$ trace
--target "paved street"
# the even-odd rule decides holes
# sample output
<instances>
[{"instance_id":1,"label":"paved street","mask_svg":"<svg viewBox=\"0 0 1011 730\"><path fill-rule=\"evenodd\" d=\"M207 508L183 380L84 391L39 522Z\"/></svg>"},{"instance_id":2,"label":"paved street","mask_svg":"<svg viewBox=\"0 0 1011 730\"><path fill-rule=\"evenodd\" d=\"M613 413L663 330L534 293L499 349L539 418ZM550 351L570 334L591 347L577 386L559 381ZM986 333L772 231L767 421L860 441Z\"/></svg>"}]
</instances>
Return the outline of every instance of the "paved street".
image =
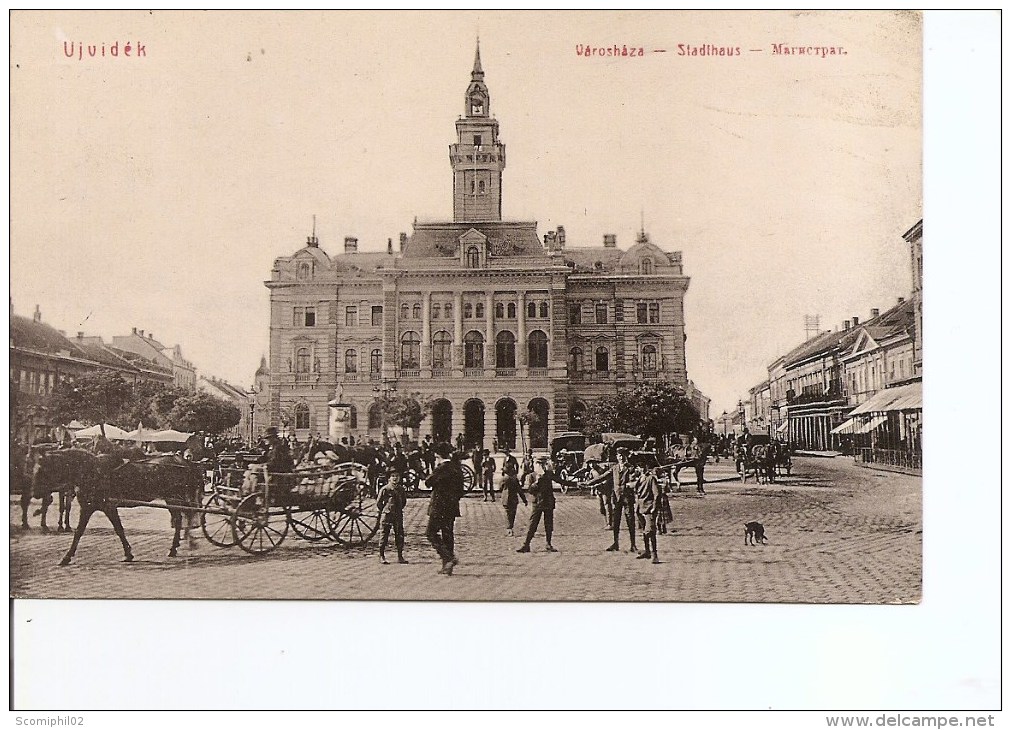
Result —
<instances>
[{"instance_id":1,"label":"paved street","mask_svg":"<svg viewBox=\"0 0 1011 730\"><path fill-rule=\"evenodd\" d=\"M710 485L706 497L696 496L692 485L672 495L675 531L658 537L661 566L631 556L623 530L623 553L606 553L610 538L603 526L596 499L576 493L557 497L555 555L544 551L543 532L534 540L532 554L516 554L530 511L520 505L516 538L506 537L502 503L486 503L478 496L465 497L457 527L459 566L452 578L437 574L439 561L424 537L427 498L411 499L407 511L407 565L379 565L377 538L361 549L305 543L291 534L277 551L262 557L212 546L200 535L196 549L181 548L178 559L166 558L171 538L168 512L144 507L120 511L137 560L123 564L121 546L104 515L94 516L72 566L57 567L72 538L67 534L40 533L37 517L31 517L32 531L20 531L20 507L11 500L11 595L20 598L177 598L458 600L800 602L827 603L891 603L919 601L921 590L921 479L856 467L850 459L796 458L793 476L771 486L720 480ZM770 543L762 547L744 546L743 523L753 520L764 523ZM709 479L731 476L725 461L706 470Z\"/></svg>"}]
</instances>

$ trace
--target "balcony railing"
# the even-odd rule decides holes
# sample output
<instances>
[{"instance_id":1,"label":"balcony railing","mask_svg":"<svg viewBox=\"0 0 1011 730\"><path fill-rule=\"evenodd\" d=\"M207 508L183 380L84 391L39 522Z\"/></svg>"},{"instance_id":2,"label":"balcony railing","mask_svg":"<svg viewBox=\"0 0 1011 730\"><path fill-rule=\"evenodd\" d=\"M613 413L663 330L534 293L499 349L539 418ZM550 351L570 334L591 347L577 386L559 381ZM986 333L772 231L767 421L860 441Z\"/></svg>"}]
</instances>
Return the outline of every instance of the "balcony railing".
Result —
<instances>
[{"instance_id":1,"label":"balcony railing","mask_svg":"<svg viewBox=\"0 0 1011 730\"><path fill-rule=\"evenodd\" d=\"M658 379L659 375L658 371L654 370L648 371L643 371L640 376L645 379Z\"/></svg>"},{"instance_id":2,"label":"balcony railing","mask_svg":"<svg viewBox=\"0 0 1011 730\"><path fill-rule=\"evenodd\" d=\"M307 373L295 373L295 383L307 383L314 382L319 374L309 372Z\"/></svg>"},{"instance_id":3,"label":"balcony railing","mask_svg":"<svg viewBox=\"0 0 1011 730\"><path fill-rule=\"evenodd\" d=\"M369 380L374 382L382 380L382 373L379 371L373 371L369 373Z\"/></svg>"},{"instance_id":4,"label":"balcony railing","mask_svg":"<svg viewBox=\"0 0 1011 730\"><path fill-rule=\"evenodd\" d=\"M432 378L437 378L452 377L452 369L444 367L438 368L433 367L432 374Z\"/></svg>"},{"instance_id":5,"label":"balcony railing","mask_svg":"<svg viewBox=\"0 0 1011 730\"><path fill-rule=\"evenodd\" d=\"M497 368L495 372L496 377L514 377L517 372L516 368Z\"/></svg>"},{"instance_id":6,"label":"balcony railing","mask_svg":"<svg viewBox=\"0 0 1011 730\"><path fill-rule=\"evenodd\" d=\"M419 378L421 373L420 369L400 369L399 372L399 377L408 378Z\"/></svg>"},{"instance_id":7,"label":"balcony railing","mask_svg":"<svg viewBox=\"0 0 1011 730\"><path fill-rule=\"evenodd\" d=\"M484 368L464 368L464 377L475 378L484 376Z\"/></svg>"},{"instance_id":8,"label":"balcony railing","mask_svg":"<svg viewBox=\"0 0 1011 730\"><path fill-rule=\"evenodd\" d=\"M606 380L610 379L611 371L603 370L592 371L592 379L597 380Z\"/></svg>"},{"instance_id":9,"label":"balcony railing","mask_svg":"<svg viewBox=\"0 0 1011 730\"><path fill-rule=\"evenodd\" d=\"M354 383L359 382L359 376L357 372L345 372L341 377L343 382Z\"/></svg>"},{"instance_id":10,"label":"balcony railing","mask_svg":"<svg viewBox=\"0 0 1011 730\"><path fill-rule=\"evenodd\" d=\"M544 367L532 367L527 371L531 377L542 377L546 376L548 372L548 368Z\"/></svg>"}]
</instances>

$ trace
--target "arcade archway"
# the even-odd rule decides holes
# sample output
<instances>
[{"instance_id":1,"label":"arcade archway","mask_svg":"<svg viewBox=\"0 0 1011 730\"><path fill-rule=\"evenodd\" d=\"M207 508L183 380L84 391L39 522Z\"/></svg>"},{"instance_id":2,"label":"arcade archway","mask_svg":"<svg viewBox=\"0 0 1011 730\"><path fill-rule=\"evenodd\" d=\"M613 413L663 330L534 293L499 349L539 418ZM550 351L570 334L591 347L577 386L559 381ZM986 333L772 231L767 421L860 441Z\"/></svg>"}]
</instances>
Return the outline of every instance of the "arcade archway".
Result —
<instances>
[{"instance_id":1,"label":"arcade archway","mask_svg":"<svg viewBox=\"0 0 1011 730\"><path fill-rule=\"evenodd\" d=\"M484 438L484 423L485 407L482 401L475 398L467 401L464 405L464 446L468 449L478 446L483 448Z\"/></svg>"},{"instance_id":2,"label":"arcade archway","mask_svg":"<svg viewBox=\"0 0 1011 730\"><path fill-rule=\"evenodd\" d=\"M430 416L432 420L432 437L435 443L444 442L451 442L452 438L452 405L450 401L445 399L438 399L432 403Z\"/></svg>"},{"instance_id":3,"label":"arcade archway","mask_svg":"<svg viewBox=\"0 0 1011 730\"><path fill-rule=\"evenodd\" d=\"M503 398L496 403L496 438L499 449L508 448L515 451L517 434L516 427L516 415L517 405L511 398Z\"/></svg>"}]
</instances>

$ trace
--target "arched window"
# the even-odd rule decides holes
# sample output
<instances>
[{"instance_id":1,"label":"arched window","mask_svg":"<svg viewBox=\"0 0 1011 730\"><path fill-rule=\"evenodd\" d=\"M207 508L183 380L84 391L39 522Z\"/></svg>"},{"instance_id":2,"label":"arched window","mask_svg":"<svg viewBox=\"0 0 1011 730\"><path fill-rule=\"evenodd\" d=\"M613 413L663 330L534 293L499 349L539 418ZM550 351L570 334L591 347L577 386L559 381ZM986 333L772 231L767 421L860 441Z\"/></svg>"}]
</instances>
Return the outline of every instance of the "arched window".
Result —
<instances>
[{"instance_id":1,"label":"arched window","mask_svg":"<svg viewBox=\"0 0 1011 730\"><path fill-rule=\"evenodd\" d=\"M471 268L478 268L480 265L480 252L479 248L475 246L470 246L466 252L466 267Z\"/></svg>"},{"instance_id":2,"label":"arched window","mask_svg":"<svg viewBox=\"0 0 1011 730\"><path fill-rule=\"evenodd\" d=\"M515 319L517 314L516 307L516 303L508 303L506 310L506 317L509 319Z\"/></svg>"},{"instance_id":3,"label":"arched window","mask_svg":"<svg viewBox=\"0 0 1011 730\"><path fill-rule=\"evenodd\" d=\"M655 372L657 369L657 348L653 345L645 345L642 350L642 367L643 371L648 371Z\"/></svg>"},{"instance_id":4,"label":"arched window","mask_svg":"<svg viewBox=\"0 0 1011 730\"><path fill-rule=\"evenodd\" d=\"M345 353L345 357L344 368L346 373L357 373L357 365L358 355L356 349L348 349Z\"/></svg>"},{"instance_id":5,"label":"arched window","mask_svg":"<svg viewBox=\"0 0 1011 730\"><path fill-rule=\"evenodd\" d=\"M432 305L432 309L431 318L434 319L439 319L441 312L441 305L436 303Z\"/></svg>"},{"instance_id":6,"label":"arched window","mask_svg":"<svg viewBox=\"0 0 1011 730\"><path fill-rule=\"evenodd\" d=\"M501 331L496 338L496 367L506 369L515 368L515 336L509 331Z\"/></svg>"},{"instance_id":7,"label":"arched window","mask_svg":"<svg viewBox=\"0 0 1011 730\"><path fill-rule=\"evenodd\" d=\"M295 426L296 429L308 429L310 426L310 416L309 407L305 402L300 402L294 406Z\"/></svg>"},{"instance_id":8,"label":"arched window","mask_svg":"<svg viewBox=\"0 0 1011 730\"><path fill-rule=\"evenodd\" d=\"M370 406L368 413L368 430L377 430L382 428L382 405L377 401Z\"/></svg>"},{"instance_id":9,"label":"arched window","mask_svg":"<svg viewBox=\"0 0 1011 730\"><path fill-rule=\"evenodd\" d=\"M495 315L496 319L501 319L505 318L505 308L504 304L500 302L495 304Z\"/></svg>"},{"instance_id":10,"label":"arched window","mask_svg":"<svg viewBox=\"0 0 1011 730\"><path fill-rule=\"evenodd\" d=\"M415 303L412 308L412 318L417 320L421 319L422 307L420 303Z\"/></svg>"},{"instance_id":11,"label":"arched window","mask_svg":"<svg viewBox=\"0 0 1011 730\"><path fill-rule=\"evenodd\" d=\"M420 367L420 336L415 332L407 332L402 336L401 359L401 369L416 369Z\"/></svg>"},{"instance_id":12,"label":"arched window","mask_svg":"<svg viewBox=\"0 0 1011 730\"><path fill-rule=\"evenodd\" d=\"M371 350L370 363L370 373L375 374L381 373L382 369L382 352L379 348Z\"/></svg>"},{"instance_id":13,"label":"arched window","mask_svg":"<svg viewBox=\"0 0 1011 730\"><path fill-rule=\"evenodd\" d=\"M546 368L548 361L548 339L546 334L538 329L530 333L528 340L528 363L530 368Z\"/></svg>"},{"instance_id":14,"label":"arched window","mask_svg":"<svg viewBox=\"0 0 1011 730\"><path fill-rule=\"evenodd\" d=\"M478 319L483 319L485 315L484 304L478 302L475 306L475 317Z\"/></svg>"},{"instance_id":15,"label":"arched window","mask_svg":"<svg viewBox=\"0 0 1011 730\"><path fill-rule=\"evenodd\" d=\"M410 307L407 303L403 303L400 308L400 315L401 319L405 319L409 318L410 311Z\"/></svg>"},{"instance_id":16,"label":"arched window","mask_svg":"<svg viewBox=\"0 0 1011 730\"><path fill-rule=\"evenodd\" d=\"M537 317L537 306L536 302L529 302L527 305L527 317L531 319Z\"/></svg>"},{"instance_id":17,"label":"arched window","mask_svg":"<svg viewBox=\"0 0 1011 730\"><path fill-rule=\"evenodd\" d=\"M452 362L451 357L452 337L448 331L438 331L433 338L432 361L432 367L438 369L443 369L451 367Z\"/></svg>"},{"instance_id":18,"label":"arched window","mask_svg":"<svg viewBox=\"0 0 1011 730\"><path fill-rule=\"evenodd\" d=\"M581 373L583 369L583 352L581 348L577 347L572 347L569 352L569 369L570 375L577 375Z\"/></svg>"},{"instance_id":19,"label":"arched window","mask_svg":"<svg viewBox=\"0 0 1011 730\"><path fill-rule=\"evenodd\" d=\"M484 180L480 180L478 183L478 193L481 194L485 194L486 190L486 185Z\"/></svg>"},{"instance_id":20,"label":"arched window","mask_svg":"<svg viewBox=\"0 0 1011 730\"><path fill-rule=\"evenodd\" d=\"M306 280L311 278L312 268L310 262L301 262L297 268L296 277L300 280Z\"/></svg>"},{"instance_id":21,"label":"arched window","mask_svg":"<svg viewBox=\"0 0 1011 730\"><path fill-rule=\"evenodd\" d=\"M444 305L445 319L453 319L453 306L451 303L447 303Z\"/></svg>"},{"instance_id":22,"label":"arched window","mask_svg":"<svg viewBox=\"0 0 1011 730\"><path fill-rule=\"evenodd\" d=\"M600 372L609 371L609 354L608 349L604 346L599 346L595 352L595 367L596 371Z\"/></svg>"},{"instance_id":23,"label":"arched window","mask_svg":"<svg viewBox=\"0 0 1011 730\"><path fill-rule=\"evenodd\" d=\"M357 409L353 404L350 408L350 413L349 424L351 429L357 429L358 426L357 421Z\"/></svg>"},{"instance_id":24,"label":"arched window","mask_svg":"<svg viewBox=\"0 0 1011 730\"><path fill-rule=\"evenodd\" d=\"M483 337L478 331L471 331L464 337L465 353L465 368L483 368L484 364L483 347Z\"/></svg>"},{"instance_id":25,"label":"arched window","mask_svg":"<svg viewBox=\"0 0 1011 730\"><path fill-rule=\"evenodd\" d=\"M547 318L549 316L548 311L549 313L547 302L541 302L539 305L539 317L543 318Z\"/></svg>"},{"instance_id":26,"label":"arched window","mask_svg":"<svg viewBox=\"0 0 1011 730\"><path fill-rule=\"evenodd\" d=\"M298 348L296 354L296 373L307 373L311 371L310 360L310 352L309 348Z\"/></svg>"},{"instance_id":27,"label":"arched window","mask_svg":"<svg viewBox=\"0 0 1011 730\"><path fill-rule=\"evenodd\" d=\"M647 275L653 273L653 260L650 258L644 258L640 260L640 273Z\"/></svg>"},{"instance_id":28,"label":"arched window","mask_svg":"<svg viewBox=\"0 0 1011 730\"><path fill-rule=\"evenodd\" d=\"M473 318L473 307L471 303L467 302L468 303L464 303L463 308L464 318L468 319Z\"/></svg>"}]
</instances>

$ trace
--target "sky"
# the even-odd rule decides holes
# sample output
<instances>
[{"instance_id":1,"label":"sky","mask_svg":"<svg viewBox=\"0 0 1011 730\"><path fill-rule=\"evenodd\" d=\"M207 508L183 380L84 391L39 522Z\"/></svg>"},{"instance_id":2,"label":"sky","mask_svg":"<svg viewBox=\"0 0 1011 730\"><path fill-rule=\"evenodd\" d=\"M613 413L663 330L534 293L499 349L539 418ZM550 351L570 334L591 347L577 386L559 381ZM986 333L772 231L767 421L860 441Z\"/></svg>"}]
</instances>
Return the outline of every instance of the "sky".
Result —
<instances>
[{"instance_id":1,"label":"sky","mask_svg":"<svg viewBox=\"0 0 1011 730\"><path fill-rule=\"evenodd\" d=\"M358 236L360 250L381 250L417 220L452 218L449 150L464 103L478 33L485 78L508 158L503 183L503 217L536 221L542 233L564 224L568 246L598 246L607 232L629 247L641 223L659 247L682 251L690 286L685 299L688 375L712 400L711 416L730 409L767 375L767 363L804 340L803 315L820 315L823 330L892 305L911 290L909 250L901 235L922 217L921 20L913 12L604 12L256 13L144 12L121 13L14 12L11 22L11 297L16 312L29 316L37 303L45 321L64 331L112 336L143 328L169 347L177 343L202 373L248 386L267 346L271 262L303 246L314 216L322 249L340 254L344 235ZM844 48L846 54L822 57L773 54L773 44ZM70 46L118 43L118 57L66 58ZM740 48L740 56L679 55L679 45ZM581 48L643 48L642 57L581 56Z\"/></svg>"}]
</instances>

